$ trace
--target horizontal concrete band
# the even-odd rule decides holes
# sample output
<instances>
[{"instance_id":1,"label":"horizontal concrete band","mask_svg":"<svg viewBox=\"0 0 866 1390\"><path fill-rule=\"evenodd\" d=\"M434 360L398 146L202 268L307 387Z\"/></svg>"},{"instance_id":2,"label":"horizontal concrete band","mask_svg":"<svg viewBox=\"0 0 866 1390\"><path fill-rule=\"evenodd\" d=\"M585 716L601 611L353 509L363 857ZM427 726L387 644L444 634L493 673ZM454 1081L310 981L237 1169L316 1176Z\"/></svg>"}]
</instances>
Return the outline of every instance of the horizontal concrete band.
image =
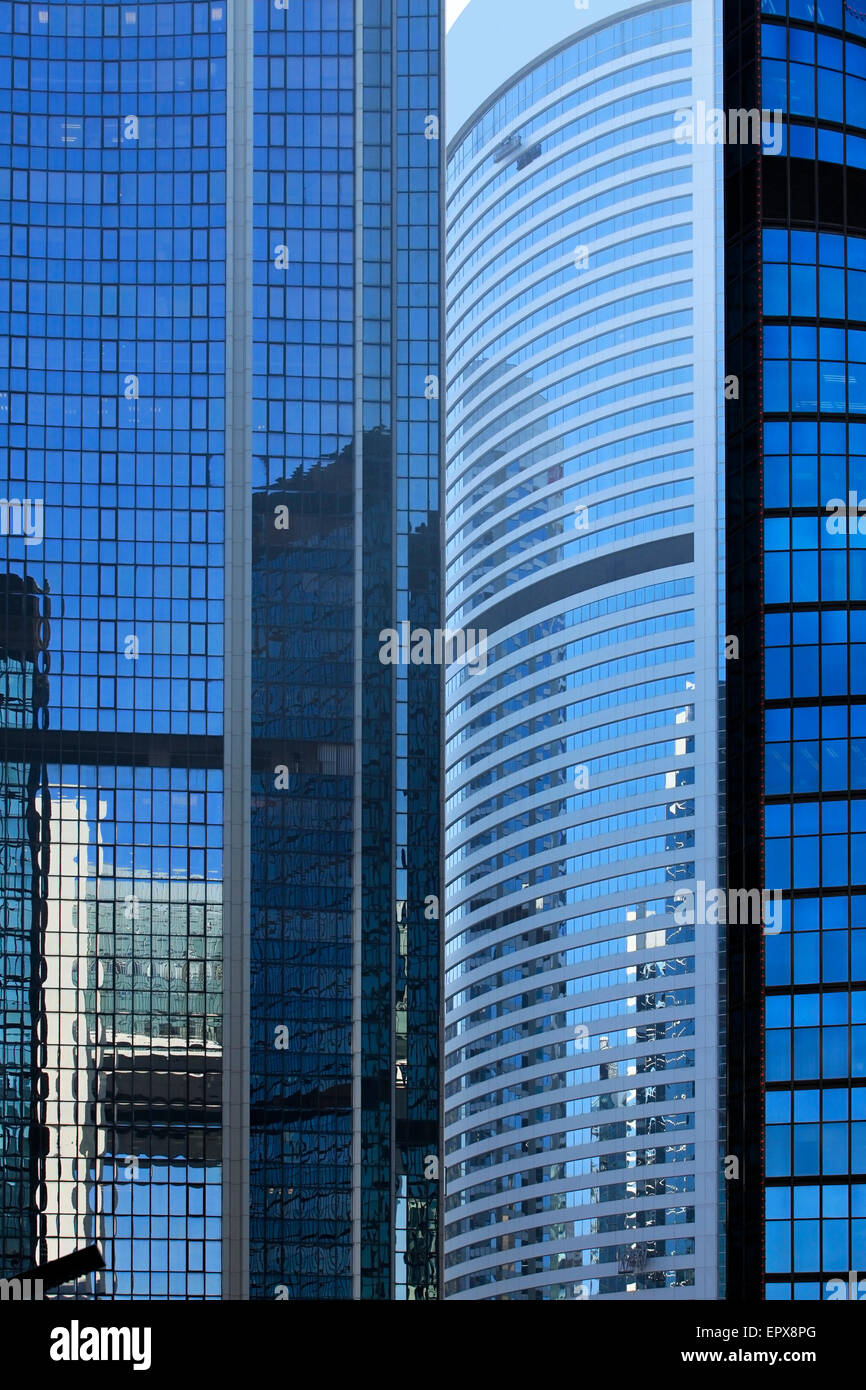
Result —
<instances>
[{"instance_id":1,"label":"horizontal concrete band","mask_svg":"<svg viewBox=\"0 0 866 1390\"><path fill-rule=\"evenodd\" d=\"M3 728L0 732L0 745L4 761L75 766L115 765L119 766L189 768L223 768L223 740L219 735L164 734L49 728Z\"/></svg>"},{"instance_id":2,"label":"horizontal concrete band","mask_svg":"<svg viewBox=\"0 0 866 1390\"><path fill-rule=\"evenodd\" d=\"M689 533L630 547L592 559L544 577L484 610L475 610L467 620L476 628L486 629L488 635L530 614L538 614L551 604L560 602L582 592L643 573L690 563L694 561L694 536Z\"/></svg>"}]
</instances>

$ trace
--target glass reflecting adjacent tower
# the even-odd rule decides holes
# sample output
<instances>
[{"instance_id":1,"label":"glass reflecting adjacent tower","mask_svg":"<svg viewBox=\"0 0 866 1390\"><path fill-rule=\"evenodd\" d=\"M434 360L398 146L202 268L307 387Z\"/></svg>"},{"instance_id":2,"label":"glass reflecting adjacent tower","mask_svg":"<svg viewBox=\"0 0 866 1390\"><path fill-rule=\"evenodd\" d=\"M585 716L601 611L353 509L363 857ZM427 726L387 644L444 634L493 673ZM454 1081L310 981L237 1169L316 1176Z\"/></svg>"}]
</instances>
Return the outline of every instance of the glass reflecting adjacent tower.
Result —
<instances>
[{"instance_id":1,"label":"glass reflecting adjacent tower","mask_svg":"<svg viewBox=\"0 0 866 1390\"><path fill-rule=\"evenodd\" d=\"M0 890L3 906L0 964L3 1027L0 1057L2 1088L2 1207L0 1211L0 1262L5 1270L26 1267L36 1239L36 1191L40 1145L37 1094L42 908L41 879L44 846L41 839L42 822L39 814L42 768L30 737L44 713L46 647L50 626L41 609L41 596L32 581L27 585L20 574L6 572L0 582L0 727L2 731L2 829L0 835Z\"/></svg>"},{"instance_id":2,"label":"glass reflecting adjacent tower","mask_svg":"<svg viewBox=\"0 0 866 1390\"><path fill-rule=\"evenodd\" d=\"M7 870L3 877L4 1210L18 1207L20 1155L15 1148L19 1113L27 1112L28 1215L22 1243L4 1249L4 1275L98 1241L107 1270L58 1292L62 1296L201 1298L220 1294L219 1121L222 786L222 576L225 308L225 10L211 5L48 5L0 8L0 343L0 541L4 573L4 746ZM8 638L24 601L34 606L35 642ZM38 699L12 686L39 680Z\"/></svg>"},{"instance_id":3,"label":"glass reflecting adjacent tower","mask_svg":"<svg viewBox=\"0 0 866 1390\"><path fill-rule=\"evenodd\" d=\"M107 1269L60 1292L78 1298L433 1298L438 1285L439 668L381 661L381 630L439 624L439 0L264 0L31 7L0 3L0 492L3 823L1 1275L98 1241Z\"/></svg>"},{"instance_id":4,"label":"glass reflecting adjacent tower","mask_svg":"<svg viewBox=\"0 0 866 1390\"><path fill-rule=\"evenodd\" d=\"M746 386L740 410L728 414L729 511L728 568L730 627L743 635L742 666L729 682L731 880L780 890L785 898L782 931L762 944L746 934L731 940L731 1145L743 1161L742 1182L731 1184L730 1279L733 1295L814 1301L834 1295L866 1261L866 890L863 852L866 818L866 529L859 517L866 490L866 24L861 7L839 0L763 0L762 5L727 5L727 85L730 104L758 104L784 112L784 137L777 155L729 149L727 162L729 370L740 371Z\"/></svg>"},{"instance_id":5,"label":"glass reflecting adjacent tower","mask_svg":"<svg viewBox=\"0 0 866 1390\"><path fill-rule=\"evenodd\" d=\"M440 15L438 0L313 0L286 7L256 0L249 27L235 30L235 64L250 74L251 202L237 188L248 144L235 100L235 235L250 247L248 286L236 284L235 320L251 323L251 402L247 504L252 506L250 998L249 1295L255 1298L432 1299L437 1287L438 1125L439 668L382 663L380 632L400 626L436 627L439 607L438 276ZM241 594L233 609L241 627L250 604Z\"/></svg>"},{"instance_id":6,"label":"glass reflecting adjacent tower","mask_svg":"<svg viewBox=\"0 0 866 1390\"><path fill-rule=\"evenodd\" d=\"M446 1295L467 1299L716 1298L719 1290L719 971L724 929L674 919L679 893L720 882L718 763L720 743L719 474L722 386L719 332L721 159L718 146L677 140L678 111L718 98L718 16L710 3L543 5L473 1L450 35L447 234L446 613L449 626L486 632L486 664L452 669L446 694ZM494 53L483 50L485 27L498 34Z\"/></svg>"}]
</instances>

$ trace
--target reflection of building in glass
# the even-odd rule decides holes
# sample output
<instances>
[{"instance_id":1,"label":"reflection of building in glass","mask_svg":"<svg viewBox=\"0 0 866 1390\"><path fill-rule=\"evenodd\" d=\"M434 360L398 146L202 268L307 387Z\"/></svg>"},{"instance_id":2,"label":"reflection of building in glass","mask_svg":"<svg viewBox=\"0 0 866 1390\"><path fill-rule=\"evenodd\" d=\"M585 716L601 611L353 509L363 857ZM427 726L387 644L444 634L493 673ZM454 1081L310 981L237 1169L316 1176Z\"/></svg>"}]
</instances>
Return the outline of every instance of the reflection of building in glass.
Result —
<instances>
[{"instance_id":1,"label":"reflection of building in glass","mask_svg":"<svg viewBox=\"0 0 866 1390\"><path fill-rule=\"evenodd\" d=\"M235 34L254 76L252 220L239 213L235 233L250 238L252 283L241 261L234 286L238 311L252 316L253 351L243 353L251 388L248 476L232 463L252 511L252 627L245 593L233 605L236 647L252 646L250 900L226 905L227 998L239 1000L225 1016L227 1044L244 1001L242 933L250 920L250 1066L247 1151L238 1124L226 1129L226 1288L235 1297L429 1299L435 1295L438 1232L439 670L432 666L388 666L379 660L380 632L400 625L438 626L439 598L439 71L439 0L346 3L255 8L253 32ZM245 821L242 778L227 787L228 816ZM236 169L248 164L248 150L235 145Z\"/></svg>"},{"instance_id":2,"label":"reflection of building in glass","mask_svg":"<svg viewBox=\"0 0 866 1390\"><path fill-rule=\"evenodd\" d=\"M5 58L33 80L0 83L0 121L15 111L28 129L3 213L18 248L0 270L10 348L0 367L0 479L2 567L24 576L24 587L51 596L51 710L35 732L9 728L9 708L0 714L0 764L35 803L42 823L29 822L18 793L6 802L31 837L7 864L4 892L21 905L3 937L5 1035L3 1115L4 1227L25 1221L17 1248L39 1261L85 1234L106 1242L107 1270L60 1292L75 1297L214 1298L221 1293L220 1151L214 1139L214 1094L220 1083L218 1009L193 983L197 946L188 952L203 902L221 902L223 821L224 471L226 412L226 6L166 6L144 0L126 8L45 5L25 28L9 26ZM172 910L167 959L162 928L153 939L130 1014L105 963L132 951L131 938L102 943L91 915L130 882L146 903L163 892ZM93 86L91 65L112 54L117 90ZM181 939L192 960L189 983L170 977ZM22 897L38 851L31 835L39 835L38 887L31 904ZM11 499L42 525L26 534ZM4 681L30 677L5 658ZM127 1176L136 1138L141 1159L136 1178ZM135 1029L113 1024L116 1002ZM6 1158L15 1151L18 1167L7 1176ZM141 950L151 940L143 916Z\"/></svg>"},{"instance_id":3,"label":"reflection of building in glass","mask_svg":"<svg viewBox=\"0 0 866 1390\"><path fill-rule=\"evenodd\" d=\"M187 1298L216 1292L221 1138L222 911L219 883L112 878L100 838L108 804L53 787L50 801L52 841L46 864L39 1001L42 1032L35 1083L28 1084L42 1140L27 1204L34 1214L39 1261L56 1258L96 1242L105 1255L107 1270L57 1291L52 1297L129 1297L134 1292L164 1298L181 1279ZM171 1239L182 1217L184 1239Z\"/></svg>"},{"instance_id":4,"label":"reflection of building in glass","mask_svg":"<svg viewBox=\"0 0 866 1390\"><path fill-rule=\"evenodd\" d=\"M189 1229L190 1248L168 1239L171 1219L187 1201L200 1205L201 1240L206 1218L217 1216L221 1139L221 905L218 884L120 880L97 876L98 860L86 861L90 821L76 814L76 803L60 798L53 819L65 850L58 883L50 883L49 906L59 901L63 929L46 933L48 976L46 984L48 1123L51 1140L44 1174L46 1247L50 1258L83 1244L98 1243L105 1256L107 1271L93 1277L96 1296L130 1296L129 1271L145 1231L154 1257L147 1267L151 1297L166 1296L169 1274L183 1272L189 1298L205 1293L204 1246L201 1262L187 1265L197 1232ZM58 1009L54 977L62 981L64 1008ZM139 1269L139 1290L146 1271Z\"/></svg>"},{"instance_id":5,"label":"reflection of building in glass","mask_svg":"<svg viewBox=\"0 0 866 1390\"><path fill-rule=\"evenodd\" d=\"M675 113L699 94L712 103L720 6L678 0L652 5L596 0L587 11L504 0L474 0L450 32L447 235L446 615L449 626L487 628L487 670L452 672L446 694L446 1293L460 1299L717 1298L719 1251L719 932L673 922L674 894L697 879L718 883L718 442L722 387L717 304L721 165L718 148L677 144ZM476 60L488 30L497 34L496 50L483 65Z\"/></svg>"},{"instance_id":6,"label":"reflection of building in glass","mask_svg":"<svg viewBox=\"0 0 866 1390\"><path fill-rule=\"evenodd\" d=\"M42 1015L40 938L44 926L42 876L47 847L43 842L44 823L40 817L43 773L31 736L44 722L48 689L46 676L49 633L49 603L32 583L13 573L0 574L0 1277L27 1267L35 1260L37 1221L36 1202L43 1131L37 1109L38 1041Z\"/></svg>"},{"instance_id":7,"label":"reflection of building in glass","mask_svg":"<svg viewBox=\"0 0 866 1390\"><path fill-rule=\"evenodd\" d=\"M371 611L364 624L365 661L362 698L368 706L363 755L373 760L360 813L368 828L361 844L351 828L357 823L354 642L351 615L356 582L353 538L354 454L351 448L275 484L254 499L254 726L252 1007L253 1011L251 1221L254 1281L263 1277L266 1259L282 1258L282 1274L272 1281L301 1297L351 1295L354 1147L366 1132L361 1169L371 1193L368 1220L377 1235L362 1258L370 1284L384 1280L392 1250L397 1268L396 1297L429 1298L435 1291L437 1185L426 1159L436 1158L438 921L425 916L425 898L437 890L436 769L438 722L437 670L431 666L396 675L378 661L378 632L390 624L389 560L391 436L376 429L363 434L366 496L364 521L377 535L366 562ZM438 517L422 514L408 537L405 610L416 625L437 626ZM367 993L359 1004L366 1018L364 1055L353 1053L353 878L359 873L370 905L365 915ZM378 744L396 715L402 738L402 786L388 747ZM399 806L402 842L393 864L385 852ZM288 530L274 528L275 507L292 516ZM361 1107L353 1097L353 1072L363 1073ZM252 1296L264 1296L269 1286L253 1282ZM403 710L394 708L395 688L406 699Z\"/></svg>"},{"instance_id":8,"label":"reflection of building in glass","mask_svg":"<svg viewBox=\"0 0 866 1390\"><path fill-rule=\"evenodd\" d=\"M222 913L220 883L119 879L97 883L97 895L87 901L87 952L90 969L86 1001L89 1022L100 1041L96 1117L98 1144L92 1174L98 1205L111 1205L103 1218L100 1237L116 1297L129 1296L124 1272L134 1258L146 1212L152 1259L149 1267L152 1297L164 1296L170 1275L184 1274L188 1297L201 1296L217 1272L215 1245L203 1243L207 1227L218 1217L221 1140ZM195 1220L186 1229L187 1248L170 1236L186 1201Z\"/></svg>"},{"instance_id":9,"label":"reflection of building in glass","mask_svg":"<svg viewBox=\"0 0 866 1390\"><path fill-rule=\"evenodd\" d=\"M9 357L0 362L0 494L4 556L54 601L51 717L34 762L47 770L41 835L58 849L40 884L39 932L49 931L48 1031L32 1021L40 944L22 915L8 936L6 1076L13 1203L30 1234L10 1235L10 1253L33 1245L36 1159L48 1165L38 1236L53 1251L89 1223L106 1244L107 1271L64 1292L79 1297L433 1297L438 1236L439 670L380 663L381 628L439 624L439 0L183 6L138 0L128 8L48 5L6 29L6 61L35 80L0 86L0 120L23 123L7 204L10 245L0 297L15 313ZM11 843L28 830L26 757L8 737ZM35 1130L36 1064L43 1107L60 1145ZM116 91L92 86L101 59L114 65ZM220 1008L217 987L217 906L226 964ZM213 1120L218 1086L224 1087L222 1141ZM34 1025L45 1057L30 1059ZM126 897L141 900L129 931ZM25 892L20 856L12 896Z\"/></svg>"},{"instance_id":10,"label":"reflection of building in glass","mask_svg":"<svg viewBox=\"0 0 866 1390\"><path fill-rule=\"evenodd\" d=\"M42 937L43 984L42 995L43 1032L38 1082L40 1116L46 1139L39 1170L38 1239L40 1262L56 1259L103 1238L102 1200L92 1181L102 1141L96 1114L97 1075L101 1059L98 1030L87 1008L86 985L90 964L87 936L86 894L90 875L96 874L98 824L88 819L86 802L57 788L51 795L52 842L45 877L45 927ZM92 1275L94 1291L102 1291L104 1275L101 1271Z\"/></svg>"},{"instance_id":11,"label":"reflection of building in glass","mask_svg":"<svg viewBox=\"0 0 866 1390\"><path fill-rule=\"evenodd\" d=\"M820 1300L847 1286L848 1272L866 1269L866 760L866 536L857 512L866 497L866 21L863 4L843 0L763 0L761 7L743 7L730 39L729 106L776 108L784 114L781 148L774 154L736 145L727 147L729 367L745 385L739 408L728 415L728 630L741 636L740 658L728 679L728 806L730 882L783 894L782 929L762 942L747 931L729 932L729 1146L749 1180L729 1183L728 1288L735 1299Z\"/></svg>"}]
</instances>

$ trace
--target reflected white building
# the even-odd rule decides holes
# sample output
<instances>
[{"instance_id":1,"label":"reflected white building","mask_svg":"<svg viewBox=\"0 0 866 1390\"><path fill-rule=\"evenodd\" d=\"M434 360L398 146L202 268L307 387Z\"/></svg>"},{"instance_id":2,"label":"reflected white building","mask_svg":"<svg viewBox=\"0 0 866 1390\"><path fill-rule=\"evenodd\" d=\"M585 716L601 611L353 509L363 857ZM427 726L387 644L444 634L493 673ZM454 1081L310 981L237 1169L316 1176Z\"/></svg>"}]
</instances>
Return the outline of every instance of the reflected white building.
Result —
<instances>
[{"instance_id":1,"label":"reflected white building","mask_svg":"<svg viewBox=\"0 0 866 1390\"><path fill-rule=\"evenodd\" d=\"M44 978L42 1004L44 1043L39 1060L44 1098L42 1118L46 1140L37 1199L40 1263L61 1258L84 1246L98 1243L103 1249L105 1233L104 1192L97 1180L104 1137L98 1114L98 1080L103 1052L98 1016L88 984L95 986L97 1002L100 981L95 977L88 944L88 883L98 873L99 818L89 818L86 801L73 790L60 789L53 799L43 942ZM92 1276L94 1290L101 1293L105 1275L101 1272Z\"/></svg>"},{"instance_id":2,"label":"reflected white building","mask_svg":"<svg viewBox=\"0 0 866 1390\"><path fill-rule=\"evenodd\" d=\"M107 1268L90 1276L87 1285L68 1283L51 1296L62 1299L129 1295L134 1242L151 1242L153 1265L140 1273L148 1281L168 1277L165 1203L186 1204L186 1185L218 1184L221 1149L220 1116L222 1057L220 1022L222 895L219 881L117 877L101 835L108 808L98 797L79 797L77 788L56 787L51 798L51 840L44 909L40 1124L45 1137L37 1196L40 1263L67 1255L85 1245L98 1244Z\"/></svg>"}]
</instances>

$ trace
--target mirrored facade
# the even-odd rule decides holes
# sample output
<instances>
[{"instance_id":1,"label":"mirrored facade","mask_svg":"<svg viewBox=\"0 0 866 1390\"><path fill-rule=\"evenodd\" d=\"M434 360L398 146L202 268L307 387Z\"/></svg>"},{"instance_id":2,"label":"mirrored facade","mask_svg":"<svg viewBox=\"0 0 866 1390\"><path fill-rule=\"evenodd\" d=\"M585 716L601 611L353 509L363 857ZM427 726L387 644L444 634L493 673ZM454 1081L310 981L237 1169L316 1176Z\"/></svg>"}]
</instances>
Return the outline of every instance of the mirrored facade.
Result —
<instances>
[{"instance_id":1,"label":"mirrored facade","mask_svg":"<svg viewBox=\"0 0 866 1390\"><path fill-rule=\"evenodd\" d=\"M18 1237L4 1245L4 1274L98 1241L108 1267L54 1296L201 1298L220 1294L219 1118L221 985L222 477L224 434L225 17L217 6L145 4L0 8L2 331L0 424L5 675L3 766L8 769L4 934L4 1212L26 1213ZM38 638L22 646L23 601Z\"/></svg>"},{"instance_id":2,"label":"mirrored facade","mask_svg":"<svg viewBox=\"0 0 866 1390\"><path fill-rule=\"evenodd\" d=\"M71 1298L434 1298L438 1226L439 667L381 661L381 629L439 623L439 7L435 0L247 0L0 7L0 764L3 780L0 1060L2 1067L0 1276L97 1242L107 1268L51 1294Z\"/></svg>"},{"instance_id":3,"label":"mirrored facade","mask_svg":"<svg viewBox=\"0 0 866 1390\"><path fill-rule=\"evenodd\" d=\"M439 668L382 663L380 632L400 626L436 628L439 609L438 383L439 4L434 0L326 0L281 10L261 0L254 8L252 499L253 506L250 1297L429 1299L437 1292L438 1122Z\"/></svg>"},{"instance_id":4,"label":"mirrored facade","mask_svg":"<svg viewBox=\"0 0 866 1390\"><path fill-rule=\"evenodd\" d=\"M39 726L44 689L45 642L51 627L42 618L41 597L32 580L28 585L20 574L5 573L0 584L0 725L3 742L2 785L2 894L3 906L1 967L3 996L2 1075L2 1206L0 1210L0 1259L4 1268L25 1268L33 1247L36 1227L35 1182L40 1145L33 1084L38 1061L40 958L38 946L41 917L40 875L43 849L39 811L43 771L32 743L31 731Z\"/></svg>"},{"instance_id":5,"label":"mirrored facade","mask_svg":"<svg viewBox=\"0 0 866 1390\"><path fill-rule=\"evenodd\" d=\"M863 390L866 317L866 18L843 0L763 0L759 23L744 18L739 37L743 68L731 67L732 88L748 96L747 55L760 53L760 103L784 115L784 136L777 154L730 164L732 256L731 326L756 384L732 441L730 486L739 519L730 560L750 576L752 593L730 587L738 620L764 644L749 653L738 699L749 712L731 762L730 799L742 832L731 841L738 874L782 893L782 931L768 938L761 958L751 942L738 946L732 996L743 1030L732 1034L732 1070L738 1073L733 1128L752 1135L748 1163L763 1176L736 1204L730 1244L737 1290L775 1300L817 1300L847 1295L849 1273L866 1263L866 1186L862 1181L866 1127L866 927L862 849L866 812L866 553L857 510L866 488L866 397ZM754 1261L754 1229L764 1231L763 1260Z\"/></svg>"}]
</instances>

